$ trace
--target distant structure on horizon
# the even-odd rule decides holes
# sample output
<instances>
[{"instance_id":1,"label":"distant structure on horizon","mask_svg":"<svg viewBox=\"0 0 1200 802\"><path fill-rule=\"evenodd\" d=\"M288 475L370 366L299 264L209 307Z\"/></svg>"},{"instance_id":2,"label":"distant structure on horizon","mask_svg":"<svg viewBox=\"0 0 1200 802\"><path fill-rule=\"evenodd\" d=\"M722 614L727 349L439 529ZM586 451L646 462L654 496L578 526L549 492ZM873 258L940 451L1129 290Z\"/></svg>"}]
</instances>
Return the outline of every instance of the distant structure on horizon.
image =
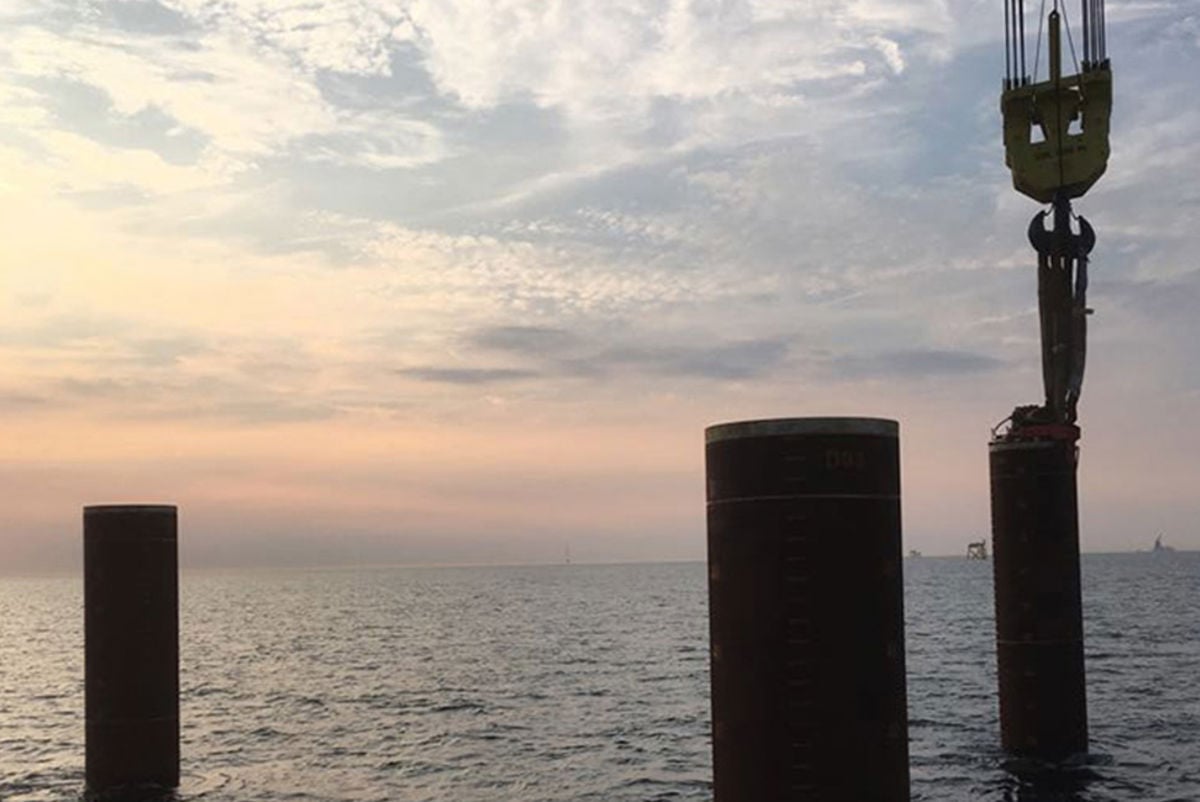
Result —
<instances>
[{"instance_id":1,"label":"distant structure on horizon","mask_svg":"<svg viewBox=\"0 0 1200 802\"><path fill-rule=\"evenodd\" d=\"M1163 544L1163 537L1160 533L1156 538L1153 546L1150 552L1155 554L1170 553L1175 552L1174 548Z\"/></svg>"}]
</instances>

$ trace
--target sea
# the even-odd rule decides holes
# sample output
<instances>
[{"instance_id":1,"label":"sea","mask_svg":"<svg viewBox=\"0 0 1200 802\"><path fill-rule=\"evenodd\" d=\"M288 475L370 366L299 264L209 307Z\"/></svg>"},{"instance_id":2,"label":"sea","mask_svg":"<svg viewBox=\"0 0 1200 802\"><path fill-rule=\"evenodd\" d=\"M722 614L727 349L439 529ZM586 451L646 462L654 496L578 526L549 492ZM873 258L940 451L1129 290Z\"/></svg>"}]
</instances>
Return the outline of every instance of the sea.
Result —
<instances>
[{"instance_id":1,"label":"sea","mask_svg":"<svg viewBox=\"0 0 1200 802\"><path fill-rule=\"evenodd\" d=\"M185 571L181 578L182 785L174 799L220 802L649 802L712 799L705 566L701 563L510 567L391 567L308 570ZM1091 754L1073 767L1018 767L999 750L991 563L954 558L905 559L906 643L913 800L1199 802L1200 798L1200 551L1166 554L1085 555L1083 564ZM0 578L0 801L82 800L84 755L82 589L79 577Z\"/></svg>"}]
</instances>

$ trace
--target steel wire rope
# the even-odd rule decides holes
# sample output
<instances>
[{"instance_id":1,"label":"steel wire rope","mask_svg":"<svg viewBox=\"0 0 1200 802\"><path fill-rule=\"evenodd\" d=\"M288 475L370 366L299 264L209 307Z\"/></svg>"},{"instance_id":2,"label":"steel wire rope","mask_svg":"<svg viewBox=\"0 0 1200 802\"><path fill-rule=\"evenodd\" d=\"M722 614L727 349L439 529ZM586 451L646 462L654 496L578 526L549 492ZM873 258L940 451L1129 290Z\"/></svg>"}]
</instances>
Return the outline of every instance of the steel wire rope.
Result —
<instances>
[{"instance_id":1,"label":"steel wire rope","mask_svg":"<svg viewBox=\"0 0 1200 802\"><path fill-rule=\"evenodd\" d=\"M1106 34L1106 14L1103 0L1097 0L1100 14L1100 22L1098 31L1100 44L1100 56L1102 61L1107 61Z\"/></svg>"},{"instance_id":2,"label":"steel wire rope","mask_svg":"<svg viewBox=\"0 0 1200 802\"><path fill-rule=\"evenodd\" d=\"M1004 9L1005 37L1006 72L1006 89L1011 88L1012 84L1011 52L1010 11L1012 0L1005 0Z\"/></svg>"},{"instance_id":3,"label":"steel wire rope","mask_svg":"<svg viewBox=\"0 0 1200 802\"><path fill-rule=\"evenodd\" d=\"M1089 4L1093 0L1081 0L1081 15L1082 37L1083 61L1086 70L1089 61Z\"/></svg>"},{"instance_id":4,"label":"steel wire rope","mask_svg":"<svg viewBox=\"0 0 1200 802\"><path fill-rule=\"evenodd\" d=\"M1019 38L1020 58L1020 67L1023 85L1028 79L1025 54L1024 0L1017 0L1019 11L1019 20L1020 34Z\"/></svg>"},{"instance_id":5,"label":"steel wire rope","mask_svg":"<svg viewBox=\"0 0 1200 802\"><path fill-rule=\"evenodd\" d=\"M1066 31L1067 38L1075 71L1077 75L1081 73L1080 64L1077 58L1068 17L1067 15L1065 2L1062 9L1062 14L1063 24ZM1084 95L1082 81L1078 81L1077 85L1081 99Z\"/></svg>"},{"instance_id":6,"label":"steel wire rope","mask_svg":"<svg viewBox=\"0 0 1200 802\"><path fill-rule=\"evenodd\" d=\"M1039 12L1039 20L1038 33L1035 42L1035 59L1033 77L1034 82L1036 82L1037 76L1038 66L1040 58L1040 43L1042 34L1045 6L1045 0L1042 0Z\"/></svg>"}]
</instances>

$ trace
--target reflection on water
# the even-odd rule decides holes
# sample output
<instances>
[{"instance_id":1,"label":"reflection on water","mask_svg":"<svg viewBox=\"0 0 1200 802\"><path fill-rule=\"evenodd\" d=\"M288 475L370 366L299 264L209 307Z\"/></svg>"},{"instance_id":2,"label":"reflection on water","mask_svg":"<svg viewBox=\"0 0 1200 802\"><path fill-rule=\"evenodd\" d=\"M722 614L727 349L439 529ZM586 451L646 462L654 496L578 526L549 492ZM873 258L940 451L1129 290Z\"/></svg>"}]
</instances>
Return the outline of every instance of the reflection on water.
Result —
<instances>
[{"instance_id":1,"label":"reflection on water","mask_svg":"<svg viewBox=\"0 0 1200 802\"><path fill-rule=\"evenodd\" d=\"M1002 783L1004 802L1083 802L1093 798L1086 795L1089 786L1102 778L1093 767L1111 765L1112 761L1108 755L1090 754L1084 757L1057 764L1016 758L1003 761L1002 765L1007 775Z\"/></svg>"},{"instance_id":2,"label":"reflection on water","mask_svg":"<svg viewBox=\"0 0 1200 802\"><path fill-rule=\"evenodd\" d=\"M167 789L157 786L126 786L119 789L100 792L87 792L82 795L83 802L180 802L180 798L175 789Z\"/></svg>"}]
</instances>

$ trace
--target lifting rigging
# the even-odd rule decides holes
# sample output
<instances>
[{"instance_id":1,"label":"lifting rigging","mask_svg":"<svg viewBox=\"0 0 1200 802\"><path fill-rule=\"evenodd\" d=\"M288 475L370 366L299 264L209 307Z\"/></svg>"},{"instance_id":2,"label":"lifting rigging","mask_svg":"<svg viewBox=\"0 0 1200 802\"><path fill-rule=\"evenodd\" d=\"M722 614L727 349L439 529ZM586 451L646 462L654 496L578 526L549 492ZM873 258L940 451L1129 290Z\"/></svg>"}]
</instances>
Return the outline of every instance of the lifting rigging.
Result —
<instances>
[{"instance_id":1,"label":"lifting rigging","mask_svg":"<svg viewBox=\"0 0 1200 802\"><path fill-rule=\"evenodd\" d=\"M1103 0L1080 0L1082 62L1078 61L1065 0L1041 0L1036 25L1026 25L1025 0L1005 0L1006 72L1001 98L1005 152L1016 190L1046 206L1030 222L1027 235L1037 254L1037 283L1044 403L1019 407L994 431L989 446L997 668L1002 747L1016 755L1056 761L1087 753L1088 733L1079 550L1078 490L1079 438L1076 409L1082 385L1086 345L1088 261L1097 237L1088 221L1072 212L1072 201L1083 196L1105 172L1109 155L1109 124L1112 101L1112 74L1106 50ZM1064 43L1074 72L1064 74Z\"/></svg>"},{"instance_id":2,"label":"lifting rigging","mask_svg":"<svg viewBox=\"0 0 1200 802\"><path fill-rule=\"evenodd\" d=\"M1048 0L1042 0L1033 52L1033 72L1028 71L1025 0L1005 0L1006 71L1001 98L1006 159L1016 190L1050 207L1034 216L1028 229L1029 240L1038 254L1038 298L1045 404L1015 408L1008 436L1053 436L1076 439L1076 407L1081 391L1086 348L1088 258L1096 237L1085 218L1073 214L1071 200L1083 196L1105 172L1109 153L1109 125L1112 102L1112 72L1106 49L1103 0L1081 0L1082 63L1077 60L1064 0L1053 0L1049 13L1043 17ZM1064 27L1075 73L1063 75L1062 34ZM1047 76L1038 81L1043 28L1046 32Z\"/></svg>"}]
</instances>

